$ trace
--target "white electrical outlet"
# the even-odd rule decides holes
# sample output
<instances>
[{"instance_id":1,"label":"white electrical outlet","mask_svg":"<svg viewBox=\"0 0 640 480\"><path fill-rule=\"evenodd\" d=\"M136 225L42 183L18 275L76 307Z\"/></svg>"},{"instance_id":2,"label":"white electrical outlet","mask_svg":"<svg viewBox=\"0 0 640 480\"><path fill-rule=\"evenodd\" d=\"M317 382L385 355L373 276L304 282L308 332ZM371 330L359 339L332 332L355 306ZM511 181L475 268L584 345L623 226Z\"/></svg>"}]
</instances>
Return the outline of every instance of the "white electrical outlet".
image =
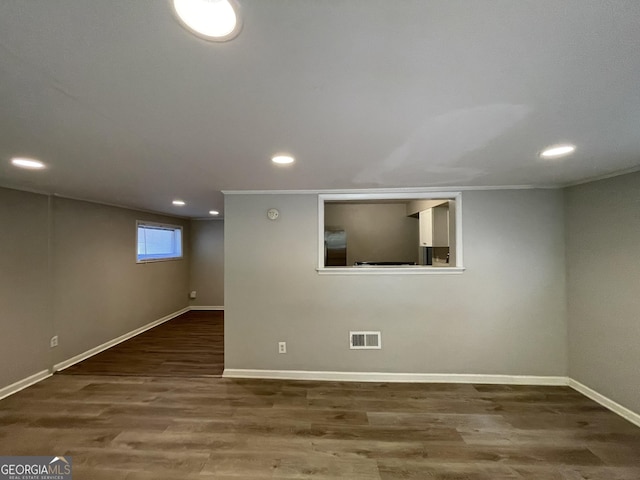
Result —
<instances>
[{"instance_id":1,"label":"white electrical outlet","mask_svg":"<svg viewBox=\"0 0 640 480\"><path fill-rule=\"evenodd\" d=\"M56 335L57 336L53 336L50 341L50 347L53 348L58 346L58 336Z\"/></svg>"},{"instance_id":2,"label":"white electrical outlet","mask_svg":"<svg viewBox=\"0 0 640 480\"><path fill-rule=\"evenodd\" d=\"M286 354L287 352L286 346L286 342L279 342L278 345L278 353L282 354Z\"/></svg>"},{"instance_id":3,"label":"white electrical outlet","mask_svg":"<svg viewBox=\"0 0 640 480\"><path fill-rule=\"evenodd\" d=\"M191 299L196 299L197 297L197 290L196 292L195 290L190 292L189 297Z\"/></svg>"}]
</instances>

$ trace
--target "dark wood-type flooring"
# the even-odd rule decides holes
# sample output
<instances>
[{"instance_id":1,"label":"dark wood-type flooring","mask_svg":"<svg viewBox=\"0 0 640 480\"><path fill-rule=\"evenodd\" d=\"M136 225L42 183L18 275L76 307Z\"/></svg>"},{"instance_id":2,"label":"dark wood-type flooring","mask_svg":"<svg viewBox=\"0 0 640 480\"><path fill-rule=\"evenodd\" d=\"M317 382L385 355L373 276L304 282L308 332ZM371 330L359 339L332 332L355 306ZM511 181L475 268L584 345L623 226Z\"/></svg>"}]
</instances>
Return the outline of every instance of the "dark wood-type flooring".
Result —
<instances>
[{"instance_id":1,"label":"dark wood-type flooring","mask_svg":"<svg viewBox=\"0 0 640 480\"><path fill-rule=\"evenodd\" d=\"M107 375L193 376L221 376L223 372L224 354L224 324L222 311L190 311L170 321L158 326L60 372L62 374Z\"/></svg>"},{"instance_id":2,"label":"dark wood-type flooring","mask_svg":"<svg viewBox=\"0 0 640 480\"><path fill-rule=\"evenodd\" d=\"M75 370L89 375L58 374L0 402L0 455L71 455L73 459L75 480L315 479L536 480L640 480L640 429L567 387L546 387L446 384L403 384L246 380L184 375L168 376L162 362L145 360L145 350L139 347L137 357L127 351L128 361L86 362ZM191 335L161 335L151 331L141 335L159 338L168 352L191 350L178 342ZM145 375L133 375L129 362L151 367ZM196 346L197 351L205 348L205 339ZM115 375L119 363L123 369L123 375ZM149 348L155 356L160 349Z\"/></svg>"}]
</instances>

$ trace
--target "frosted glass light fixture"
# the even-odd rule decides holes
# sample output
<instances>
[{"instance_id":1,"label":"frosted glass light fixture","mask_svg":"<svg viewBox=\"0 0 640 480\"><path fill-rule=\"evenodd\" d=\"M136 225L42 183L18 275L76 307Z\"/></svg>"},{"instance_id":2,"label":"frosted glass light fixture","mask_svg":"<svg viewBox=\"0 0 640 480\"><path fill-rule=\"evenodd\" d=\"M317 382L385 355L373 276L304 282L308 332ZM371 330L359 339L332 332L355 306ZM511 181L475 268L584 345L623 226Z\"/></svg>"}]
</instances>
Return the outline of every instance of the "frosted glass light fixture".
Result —
<instances>
[{"instance_id":1,"label":"frosted glass light fixture","mask_svg":"<svg viewBox=\"0 0 640 480\"><path fill-rule=\"evenodd\" d=\"M233 0L172 0L173 7L176 14L181 23L190 31L200 37L212 41L225 41L230 40L239 34L241 23L236 2Z\"/></svg>"}]
</instances>

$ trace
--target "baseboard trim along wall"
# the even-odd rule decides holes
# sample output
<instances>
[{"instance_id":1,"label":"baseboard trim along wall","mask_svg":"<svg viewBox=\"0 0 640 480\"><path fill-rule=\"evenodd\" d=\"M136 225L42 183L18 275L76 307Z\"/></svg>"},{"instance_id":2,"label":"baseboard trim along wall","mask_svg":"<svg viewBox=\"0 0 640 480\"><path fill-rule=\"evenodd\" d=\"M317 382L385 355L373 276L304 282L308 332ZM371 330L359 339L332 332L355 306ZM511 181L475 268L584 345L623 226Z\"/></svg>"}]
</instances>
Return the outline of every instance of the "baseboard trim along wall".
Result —
<instances>
[{"instance_id":1,"label":"baseboard trim along wall","mask_svg":"<svg viewBox=\"0 0 640 480\"><path fill-rule=\"evenodd\" d=\"M12 384L7 386L0 389L0 400L1 400L24 389L49 377L53 374L47 370L42 371L37 373Z\"/></svg>"},{"instance_id":2,"label":"baseboard trim along wall","mask_svg":"<svg viewBox=\"0 0 640 480\"><path fill-rule=\"evenodd\" d=\"M568 385L577 391L605 407L629 421L639 427L640 427L640 414L634 412L603 395L579 382L570 378L568 380Z\"/></svg>"},{"instance_id":3,"label":"baseboard trim along wall","mask_svg":"<svg viewBox=\"0 0 640 480\"><path fill-rule=\"evenodd\" d=\"M189 310L196 311L224 311L224 306L189 306Z\"/></svg>"},{"instance_id":4,"label":"baseboard trim along wall","mask_svg":"<svg viewBox=\"0 0 640 480\"><path fill-rule=\"evenodd\" d=\"M223 378L239 378L293 380L340 381L407 383L460 383L549 386L568 386L636 425L640 428L640 415L579 382L566 376L499 375L471 374L392 373L386 372L351 372L247 369L224 369ZM191 310L223 310L224 307L192 307L187 307L168 315L53 366L52 372L44 370L0 389L0 400L20 391L51 376L53 372L62 370L159 325L179 316Z\"/></svg>"},{"instance_id":5,"label":"baseboard trim along wall","mask_svg":"<svg viewBox=\"0 0 640 480\"><path fill-rule=\"evenodd\" d=\"M285 370L224 369L223 378L244 378L292 380L354 381L361 382L445 383L509 384L516 385L542 385L549 386L568 385L568 377L560 376L497 375L471 374L444 374L410 373L357 372L306 371Z\"/></svg>"},{"instance_id":6,"label":"baseboard trim along wall","mask_svg":"<svg viewBox=\"0 0 640 480\"><path fill-rule=\"evenodd\" d=\"M223 378L241 378L264 379L293 380L344 381L373 382L439 383L464 383L487 384L551 386L568 386L636 425L640 427L640 414L632 411L603 395L575 380L564 376L497 375L471 374L437 374L403 373L349 372L314 371L279 370L241 369L224 369Z\"/></svg>"},{"instance_id":7,"label":"baseboard trim along wall","mask_svg":"<svg viewBox=\"0 0 640 480\"><path fill-rule=\"evenodd\" d=\"M181 315L191 310L190 306L184 308L129 332L95 347L60 363L53 365L53 372L60 371L95 355L144 332Z\"/></svg>"}]
</instances>

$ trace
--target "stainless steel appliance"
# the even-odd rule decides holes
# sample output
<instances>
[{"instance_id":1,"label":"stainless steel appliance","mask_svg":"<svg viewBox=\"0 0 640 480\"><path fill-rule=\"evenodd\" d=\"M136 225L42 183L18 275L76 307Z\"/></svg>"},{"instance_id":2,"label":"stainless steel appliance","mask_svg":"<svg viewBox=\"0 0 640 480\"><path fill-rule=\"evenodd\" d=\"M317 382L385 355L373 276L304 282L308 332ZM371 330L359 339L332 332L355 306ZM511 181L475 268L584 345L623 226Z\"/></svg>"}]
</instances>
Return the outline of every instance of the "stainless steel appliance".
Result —
<instances>
[{"instance_id":1,"label":"stainless steel appliance","mask_svg":"<svg viewBox=\"0 0 640 480\"><path fill-rule=\"evenodd\" d=\"M347 242L346 231L338 228L327 227L324 234L325 256L325 266L347 266Z\"/></svg>"}]
</instances>

